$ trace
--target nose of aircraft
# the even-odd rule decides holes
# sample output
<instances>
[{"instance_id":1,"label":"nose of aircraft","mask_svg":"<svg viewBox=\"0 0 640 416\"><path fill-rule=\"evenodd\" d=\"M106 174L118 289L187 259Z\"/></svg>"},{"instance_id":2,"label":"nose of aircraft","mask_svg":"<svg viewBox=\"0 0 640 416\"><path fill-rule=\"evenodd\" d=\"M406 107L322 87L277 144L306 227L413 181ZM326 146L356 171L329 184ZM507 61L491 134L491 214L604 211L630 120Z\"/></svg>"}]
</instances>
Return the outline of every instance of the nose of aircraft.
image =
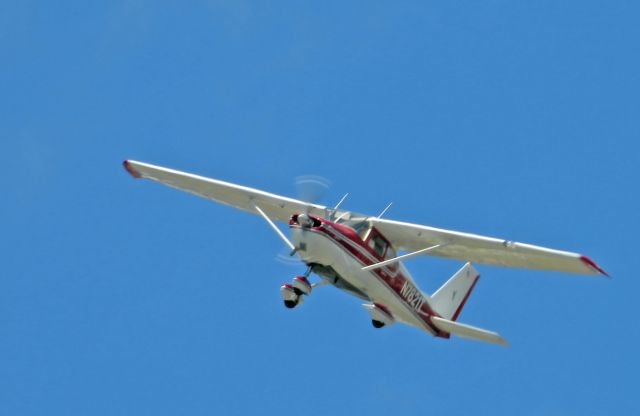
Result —
<instances>
[{"instance_id":1,"label":"nose of aircraft","mask_svg":"<svg viewBox=\"0 0 640 416\"><path fill-rule=\"evenodd\" d=\"M305 228L310 228L313 224L313 220L309 215L302 213L304 214L299 214L297 218L297 221L299 225Z\"/></svg>"}]
</instances>

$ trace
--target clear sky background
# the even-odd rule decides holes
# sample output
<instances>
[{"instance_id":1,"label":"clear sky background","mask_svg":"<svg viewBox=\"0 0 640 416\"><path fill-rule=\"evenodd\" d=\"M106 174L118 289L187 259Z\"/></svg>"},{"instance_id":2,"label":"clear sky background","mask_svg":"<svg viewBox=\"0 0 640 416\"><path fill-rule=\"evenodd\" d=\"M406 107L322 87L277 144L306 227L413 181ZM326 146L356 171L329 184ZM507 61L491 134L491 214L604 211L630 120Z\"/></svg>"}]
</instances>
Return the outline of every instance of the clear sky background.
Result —
<instances>
[{"instance_id":1,"label":"clear sky background","mask_svg":"<svg viewBox=\"0 0 640 416\"><path fill-rule=\"evenodd\" d=\"M565 415L638 414L638 236L640 139L640 4L636 1L559 1L352 2L142 1L105 2L4 0L0 4L0 184L2 188L0 251L0 415L230 415L263 414L348 415L480 414ZM133 181L120 166L128 157L293 196L295 175L320 174L333 182L322 203L333 204L348 191L347 209L375 214L393 200L388 218L496 236L585 253L602 265L614 279L478 265L482 277L459 320L500 332L512 343L506 348L461 339L441 340L402 324L375 331L360 301L330 287L319 288L300 309L284 309L278 287L305 268L275 261L283 245L260 218L146 181ZM421 287L431 293L462 264L421 256L406 263Z\"/></svg>"}]
</instances>

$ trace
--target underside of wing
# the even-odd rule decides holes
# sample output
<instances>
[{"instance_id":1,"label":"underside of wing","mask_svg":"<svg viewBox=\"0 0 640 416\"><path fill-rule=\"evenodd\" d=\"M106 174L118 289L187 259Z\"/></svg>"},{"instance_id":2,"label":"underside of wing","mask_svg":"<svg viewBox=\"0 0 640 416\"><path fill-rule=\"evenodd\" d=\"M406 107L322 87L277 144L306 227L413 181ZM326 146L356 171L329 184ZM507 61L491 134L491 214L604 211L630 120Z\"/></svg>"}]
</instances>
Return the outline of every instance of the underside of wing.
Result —
<instances>
[{"instance_id":1,"label":"underside of wing","mask_svg":"<svg viewBox=\"0 0 640 416\"><path fill-rule=\"evenodd\" d=\"M425 247L439 245L439 247L428 252L429 255L502 266L552 270L584 274L595 274L608 275L588 257L575 253L563 251L507 240L453 231L420 225L376 218L369 218L373 225L396 247L408 250L419 250Z\"/></svg>"},{"instance_id":2,"label":"underside of wing","mask_svg":"<svg viewBox=\"0 0 640 416\"><path fill-rule=\"evenodd\" d=\"M326 207L266 192L256 189L196 175L167 168L130 160L126 160L123 164L126 170L135 178L147 178L175 188L207 198L211 200L253 213L258 214L256 206L260 207L271 219L286 222L294 212L306 212L312 215L325 216L328 211Z\"/></svg>"}]
</instances>

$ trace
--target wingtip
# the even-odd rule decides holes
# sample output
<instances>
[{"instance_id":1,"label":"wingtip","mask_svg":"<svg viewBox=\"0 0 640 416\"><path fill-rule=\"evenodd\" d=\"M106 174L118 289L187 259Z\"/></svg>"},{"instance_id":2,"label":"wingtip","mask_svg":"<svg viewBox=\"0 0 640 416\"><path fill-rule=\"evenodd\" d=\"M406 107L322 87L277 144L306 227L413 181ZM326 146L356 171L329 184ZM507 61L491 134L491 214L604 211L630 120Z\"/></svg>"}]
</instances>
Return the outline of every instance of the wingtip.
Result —
<instances>
[{"instance_id":1,"label":"wingtip","mask_svg":"<svg viewBox=\"0 0 640 416\"><path fill-rule=\"evenodd\" d=\"M583 254L580 258L582 262L586 264L589 268L604 276L611 278L611 277L606 271L596 264L593 260L588 257L584 255Z\"/></svg>"},{"instance_id":2,"label":"wingtip","mask_svg":"<svg viewBox=\"0 0 640 416\"><path fill-rule=\"evenodd\" d=\"M129 160L124 160L123 162L123 166L126 171L134 178L141 178L142 176L140 173L133 168Z\"/></svg>"}]
</instances>

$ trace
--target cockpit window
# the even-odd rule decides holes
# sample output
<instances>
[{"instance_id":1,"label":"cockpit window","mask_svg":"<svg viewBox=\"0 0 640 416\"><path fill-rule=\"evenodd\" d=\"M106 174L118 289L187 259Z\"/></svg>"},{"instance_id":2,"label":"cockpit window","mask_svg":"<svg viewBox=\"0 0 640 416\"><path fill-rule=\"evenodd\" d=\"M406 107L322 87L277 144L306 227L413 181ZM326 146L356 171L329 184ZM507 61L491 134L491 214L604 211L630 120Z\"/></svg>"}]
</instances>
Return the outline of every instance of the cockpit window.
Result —
<instances>
[{"instance_id":1,"label":"cockpit window","mask_svg":"<svg viewBox=\"0 0 640 416\"><path fill-rule=\"evenodd\" d=\"M373 235L369 240L369 245L379 256L383 256L387 247L387 245L386 241L379 236L377 235Z\"/></svg>"},{"instance_id":2,"label":"cockpit window","mask_svg":"<svg viewBox=\"0 0 640 416\"><path fill-rule=\"evenodd\" d=\"M348 226L352 228L358 235L362 240L364 240L369 229L370 229L370 225L368 221L360 219L361 220L351 220L343 222L343 224Z\"/></svg>"},{"instance_id":3,"label":"cockpit window","mask_svg":"<svg viewBox=\"0 0 640 416\"><path fill-rule=\"evenodd\" d=\"M385 257L385 259L391 259L396 257L397 255L393 247L389 246L388 245L387 251Z\"/></svg>"}]
</instances>

